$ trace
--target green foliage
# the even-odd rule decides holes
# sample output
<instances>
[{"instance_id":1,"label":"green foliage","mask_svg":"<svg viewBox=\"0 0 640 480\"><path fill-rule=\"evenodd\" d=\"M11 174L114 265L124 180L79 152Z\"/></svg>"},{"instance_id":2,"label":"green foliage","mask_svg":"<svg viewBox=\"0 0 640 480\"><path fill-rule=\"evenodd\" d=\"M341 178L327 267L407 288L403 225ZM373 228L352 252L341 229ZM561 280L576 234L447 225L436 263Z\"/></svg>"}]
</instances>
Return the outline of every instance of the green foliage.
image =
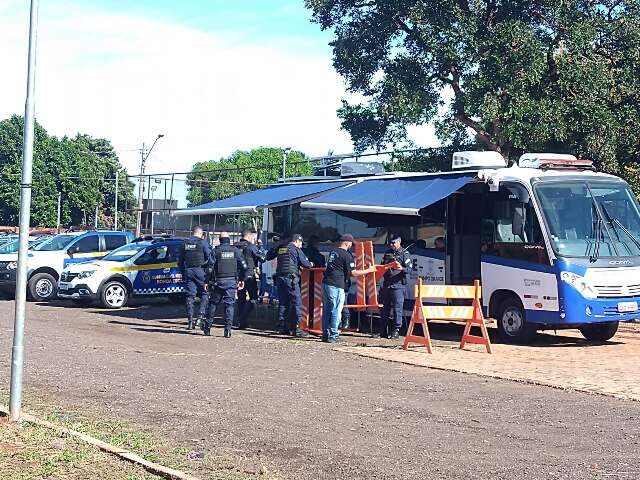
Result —
<instances>
[{"instance_id":1,"label":"green foliage","mask_svg":"<svg viewBox=\"0 0 640 480\"><path fill-rule=\"evenodd\" d=\"M35 136L31 222L33 226L56 226L58 193L62 194L61 225L77 225L94 222L96 206L100 211L99 226L112 226L114 217L115 181L104 181L114 178L117 170L120 176L119 189L119 210L123 222L126 200L131 205L135 204L133 186L126 178L126 173L109 141L79 134L74 138L49 136L40 125L36 125ZM0 123L0 224L17 225L19 212L23 123L22 117L14 116Z\"/></svg>"},{"instance_id":2,"label":"green foliage","mask_svg":"<svg viewBox=\"0 0 640 480\"><path fill-rule=\"evenodd\" d=\"M190 206L198 205L261 188L266 185L277 182L282 177L282 162L284 153L282 149L276 148L257 148L250 151L237 151L227 158L223 158L218 161L211 161L196 163L188 177L187 183L189 189L187 197ZM312 175L312 168L305 155L299 152L291 151L287 157L286 170L286 176L291 177Z\"/></svg>"},{"instance_id":3,"label":"green foliage","mask_svg":"<svg viewBox=\"0 0 640 480\"><path fill-rule=\"evenodd\" d=\"M439 136L446 144L468 131L483 148L497 151L512 159L524 151L571 152L585 158L592 158L604 170L617 173L640 153L640 19L640 6L637 0L536 0L530 1L456 0L305 0L321 28L333 31L334 66L347 82L350 93L362 98L361 102L344 102L339 114L359 150L404 143L408 126L435 122Z\"/></svg>"}]
</instances>

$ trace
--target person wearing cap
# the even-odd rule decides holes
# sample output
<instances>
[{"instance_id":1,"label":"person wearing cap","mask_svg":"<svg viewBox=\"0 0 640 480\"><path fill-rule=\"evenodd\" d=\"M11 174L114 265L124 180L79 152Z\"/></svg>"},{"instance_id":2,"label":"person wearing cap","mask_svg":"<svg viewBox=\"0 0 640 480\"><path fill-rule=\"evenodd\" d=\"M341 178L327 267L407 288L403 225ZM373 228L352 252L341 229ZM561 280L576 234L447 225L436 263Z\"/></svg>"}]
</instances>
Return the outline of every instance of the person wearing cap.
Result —
<instances>
[{"instance_id":1,"label":"person wearing cap","mask_svg":"<svg viewBox=\"0 0 640 480\"><path fill-rule=\"evenodd\" d=\"M407 252L401 247L401 237L393 234L390 238L389 248L385 253L382 260L382 264L389 264L397 262L400 266L387 270L384 274L380 296L383 304L381 315L380 327L380 331L379 335L386 338L395 339L399 338L399 332L402 326L405 292L407 281L407 273L410 272L412 262Z\"/></svg>"},{"instance_id":2,"label":"person wearing cap","mask_svg":"<svg viewBox=\"0 0 640 480\"><path fill-rule=\"evenodd\" d=\"M293 234L289 243L276 245L267 253L266 260L276 259L277 263L275 278L279 303L278 322L278 330L280 334L304 337L309 335L300 329L299 325L302 314L302 300L299 281L300 273L300 268L312 268L313 266L301 249L303 242L303 237L299 234Z\"/></svg>"},{"instance_id":3,"label":"person wearing cap","mask_svg":"<svg viewBox=\"0 0 640 480\"><path fill-rule=\"evenodd\" d=\"M361 270L356 270L354 258L349 252L354 240L351 234L346 233L339 237L337 247L330 252L328 259L323 281L323 312L322 323L323 331L322 342L334 343L338 340L340 320L345 300L345 290L351 276L359 276L373 272L376 267L371 267Z\"/></svg>"}]
</instances>

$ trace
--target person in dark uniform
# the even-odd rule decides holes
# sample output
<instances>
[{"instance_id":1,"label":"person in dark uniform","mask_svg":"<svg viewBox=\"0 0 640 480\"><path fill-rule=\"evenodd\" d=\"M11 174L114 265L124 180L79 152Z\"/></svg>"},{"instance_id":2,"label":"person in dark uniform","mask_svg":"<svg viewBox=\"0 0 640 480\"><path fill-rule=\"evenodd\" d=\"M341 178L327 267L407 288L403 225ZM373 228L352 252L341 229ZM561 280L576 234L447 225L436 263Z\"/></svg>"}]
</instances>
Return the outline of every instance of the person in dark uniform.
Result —
<instances>
[{"instance_id":1,"label":"person in dark uniform","mask_svg":"<svg viewBox=\"0 0 640 480\"><path fill-rule=\"evenodd\" d=\"M278 329L279 333L303 338L309 334L300 330L299 324L302 313L302 302L299 279L300 279L300 267L309 268L313 266L301 249L304 238L299 234L294 234L288 244L278 244L267 253L266 260L278 259L275 278L279 302L279 322Z\"/></svg>"},{"instance_id":2,"label":"person in dark uniform","mask_svg":"<svg viewBox=\"0 0 640 480\"><path fill-rule=\"evenodd\" d=\"M209 297L206 288L206 274L205 269L211 267L213 263L211 248L208 242L204 239L205 235L202 227L198 225L193 228L192 232L192 236L185 241L182 247L179 262L185 282L185 300L188 323L188 329L194 329L194 305L196 296L200 296L201 299L198 320L202 321L206 315Z\"/></svg>"},{"instance_id":3,"label":"person in dark uniform","mask_svg":"<svg viewBox=\"0 0 640 480\"><path fill-rule=\"evenodd\" d=\"M390 241L390 247L385 253L382 260L382 264L389 264L397 261L400 267L387 270L384 275L381 291L381 298L383 305L381 314L380 331L380 336L391 339L395 339L399 338L399 331L402 326L403 310L407 280L407 273L410 271L412 262L407 252L401 246L401 237L393 234Z\"/></svg>"},{"instance_id":4,"label":"person in dark uniform","mask_svg":"<svg viewBox=\"0 0 640 480\"><path fill-rule=\"evenodd\" d=\"M307 246L302 249L309 261L313 263L314 267L326 267L326 261L324 255L318 250L319 238L317 235L312 235L309 239Z\"/></svg>"},{"instance_id":5,"label":"person in dark uniform","mask_svg":"<svg viewBox=\"0 0 640 480\"><path fill-rule=\"evenodd\" d=\"M244 283L244 288L238 290L238 324L240 329L245 329L248 325L248 320L257 303L258 297L258 285L256 277L256 271L266 258L266 253L263 248L256 245L256 239L257 235L255 231L251 229L244 229L240 240L236 243L236 247L241 251L244 257L247 267L246 279Z\"/></svg>"},{"instance_id":6,"label":"person in dark uniform","mask_svg":"<svg viewBox=\"0 0 640 480\"><path fill-rule=\"evenodd\" d=\"M211 326L213 322L217 306L223 301L225 307L224 316L225 323L224 330L224 338L230 338L238 287L243 290L247 272L247 265L240 250L231 245L228 233L222 232L220 236L220 245L215 248L213 256L214 260L213 274L208 286L210 298L208 317L202 327L204 335L209 337Z\"/></svg>"}]
</instances>

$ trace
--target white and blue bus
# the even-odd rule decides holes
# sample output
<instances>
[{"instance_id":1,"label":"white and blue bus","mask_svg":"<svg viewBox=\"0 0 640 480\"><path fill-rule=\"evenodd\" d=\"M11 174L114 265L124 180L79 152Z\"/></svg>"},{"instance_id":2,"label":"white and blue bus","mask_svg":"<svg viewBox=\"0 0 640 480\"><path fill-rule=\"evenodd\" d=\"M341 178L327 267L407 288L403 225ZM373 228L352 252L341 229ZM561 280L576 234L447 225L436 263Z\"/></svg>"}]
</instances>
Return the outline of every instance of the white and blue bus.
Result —
<instances>
[{"instance_id":1,"label":"white and blue bus","mask_svg":"<svg viewBox=\"0 0 640 480\"><path fill-rule=\"evenodd\" d=\"M507 341L525 342L538 330L578 328L588 340L603 341L615 336L619 322L640 319L640 212L637 200L628 185L618 177L593 171L591 164L569 155L547 154L525 154L517 165L507 168L502 157L494 152L461 152L454 155L452 172L432 174L395 172L351 177L320 177L284 183L191 209L199 214L263 212L263 224L271 236L297 231L307 238L315 234L321 242L329 242L342 232L352 233L357 239L372 240L381 256L391 233L400 234L414 261L414 268L407 286L408 305L413 294L413 284L420 275L427 283L468 284L480 278L483 286L483 302L487 315L496 319L500 335Z\"/></svg>"}]
</instances>

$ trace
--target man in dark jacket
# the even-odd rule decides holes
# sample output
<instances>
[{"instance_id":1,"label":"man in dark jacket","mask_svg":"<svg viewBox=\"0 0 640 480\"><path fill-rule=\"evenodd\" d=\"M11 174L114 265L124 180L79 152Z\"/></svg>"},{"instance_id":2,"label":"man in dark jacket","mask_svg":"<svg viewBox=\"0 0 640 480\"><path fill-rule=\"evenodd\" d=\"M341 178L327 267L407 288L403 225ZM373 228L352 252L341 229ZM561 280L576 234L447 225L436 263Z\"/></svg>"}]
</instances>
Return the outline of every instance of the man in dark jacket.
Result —
<instances>
[{"instance_id":1,"label":"man in dark jacket","mask_svg":"<svg viewBox=\"0 0 640 480\"><path fill-rule=\"evenodd\" d=\"M247 266L247 270L246 279L244 283L244 288L238 290L238 323L240 329L245 329L248 325L248 319L256 306L258 297L258 285L256 277L256 273L261 264L265 261L266 253L263 248L256 245L257 236L256 231L248 228L243 230L241 239L236 243L236 247L242 252Z\"/></svg>"},{"instance_id":2,"label":"man in dark jacket","mask_svg":"<svg viewBox=\"0 0 640 480\"><path fill-rule=\"evenodd\" d=\"M191 237L185 240L181 250L179 263L185 282L185 300L188 323L188 329L193 329L194 325L194 306L196 295L201 297L198 321L202 321L206 315L209 297L206 288L206 274L205 269L210 268L213 263L211 249L209 243L205 239L203 228L198 225L193 228Z\"/></svg>"},{"instance_id":3,"label":"man in dark jacket","mask_svg":"<svg viewBox=\"0 0 640 480\"><path fill-rule=\"evenodd\" d=\"M319 238L317 235L311 235L306 247L302 249L309 261L313 263L314 267L326 267L326 261L324 255L318 250Z\"/></svg>"},{"instance_id":4,"label":"man in dark jacket","mask_svg":"<svg viewBox=\"0 0 640 480\"><path fill-rule=\"evenodd\" d=\"M390 264L398 261L399 267L388 270L384 274L381 292L381 298L383 305L381 314L380 331L380 336L395 339L399 338L399 331L402 327L402 323L407 275L411 269L411 260L407 252L401 247L401 237L398 235L392 235L390 241L389 248L385 253L383 257L382 264Z\"/></svg>"},{"instance_id":5,"label":"man in dark jacket","mask_svg":"<svg viewBox=\"0 0 640 480\"><path fill-rule=\"evenodd\" d=\"M210 336L210 329L214 319L216 309L220 302L224 303L225 308L224 315L225 324L224 329L224 338L230 338L236 300L237 288L243 289L247 271L247 266L241 251L231 245L228 233L222 232L220 236L220 245L214 249L214 263L213 274L208 287L210 296L209 315L202 327L205 336Z\"/></svg>"},{"instance_id":6,"label":"man in dark jacket","mask_svg":"<svg viewBox=\"0 0 640 480\"><path fill-rule=\"evenodd\" d=\"M300 289L300 267L309 268L313 266L301 249L304 238L299 234L294 234L288 244L277 244L267 253L266 260L278 259L275 277L279 302L279 322L278 329L281 334L304 337L309 334L300 330L299 325L302 313L302 299Z\"/></svg>"}]
</instances>

